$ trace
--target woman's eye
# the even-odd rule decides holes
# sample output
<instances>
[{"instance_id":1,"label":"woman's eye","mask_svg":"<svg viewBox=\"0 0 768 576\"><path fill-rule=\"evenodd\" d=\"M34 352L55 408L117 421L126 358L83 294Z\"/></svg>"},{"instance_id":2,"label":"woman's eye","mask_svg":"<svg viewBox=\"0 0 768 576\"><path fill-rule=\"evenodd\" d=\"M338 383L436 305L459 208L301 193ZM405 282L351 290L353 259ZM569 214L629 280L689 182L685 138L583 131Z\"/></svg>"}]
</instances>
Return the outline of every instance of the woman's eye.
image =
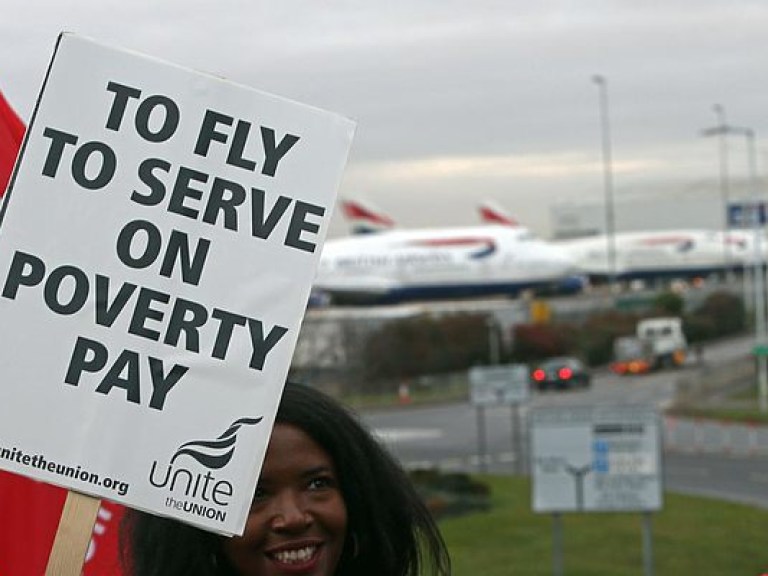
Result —
<instances>
[{"instance_id":1,"label":"woman's eye","mask_svg":"<svg viewBox=\"0 0 768 576\"><path fill-rule=\"evenodd\" d=\"M261 486L257 486L255 492L254 491L253 501L256 502L262 500L266 498L267 494L266 490Z\"/></svg>"},{"instance_id":2,"label":"woman's eye","mask_svg":"<svg viewBox=\"0 0 768 576\"><path fill-rule=\"evenodd\" d=\"M312 490L319 490L329 488L335 486L335 480L331 477L322 476L314 478L309 482L309 488Z\"/></svg>"}]
</instances>

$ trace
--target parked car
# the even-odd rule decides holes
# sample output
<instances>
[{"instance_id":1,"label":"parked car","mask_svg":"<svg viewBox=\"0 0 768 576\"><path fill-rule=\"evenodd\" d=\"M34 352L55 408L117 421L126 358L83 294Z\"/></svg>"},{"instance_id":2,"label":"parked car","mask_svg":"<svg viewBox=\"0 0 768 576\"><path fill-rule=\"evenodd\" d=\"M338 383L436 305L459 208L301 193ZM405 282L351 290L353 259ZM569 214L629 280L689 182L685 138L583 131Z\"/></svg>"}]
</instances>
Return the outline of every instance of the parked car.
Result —
<instances>
[{"instance_id":1,"label":"parked car","mask_svg":"<svg viewBox=\"0 0 768 576\"><path fill-rule=\"evenodd\" d=\"M588 387L591 382L591 376L589 371L585 364L579 359L574 357L553 357L543 362L532 371L531 376L533 384L537 389L542 390L549 388L556 388L560 389L582 387Z\"/></svg>"}]
</instances>

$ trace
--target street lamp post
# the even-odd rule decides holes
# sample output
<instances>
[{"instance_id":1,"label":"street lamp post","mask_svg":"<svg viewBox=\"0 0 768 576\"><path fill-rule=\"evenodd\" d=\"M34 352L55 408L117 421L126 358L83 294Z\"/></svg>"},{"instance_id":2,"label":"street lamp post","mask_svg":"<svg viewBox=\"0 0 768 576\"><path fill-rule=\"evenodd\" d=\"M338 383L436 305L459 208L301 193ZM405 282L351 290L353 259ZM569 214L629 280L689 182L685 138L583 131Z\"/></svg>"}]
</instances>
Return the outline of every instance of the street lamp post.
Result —
<instances>
[{"instance_id":1,"label":"street lamp post","mask_svg":"<svg viewBox=\"0 0 768 576\"><path fill-rule=\"evenodd\" d=\"M753 229L754 242L753 259L753 279L755 326L755 349L757 368L758 401L760 412L768 412L768 356L765 351L768 346L768 339L766 319L766 305L764 260L762 247L763 233L763 213L761 209L761 200L758 187L756 151L756 136L754 130L749 128L732 126L725 123L724 114L721 106L720 125L703 131L704 136L719 136L723 138L727 135L731 134L744 136L746 140L748 159L748 178L751 200L748 212Z\"/></svg>"},{"instance_id":2,"label":"street lamp post","mask_svg":"<svg viewBox=\"0 0 768 576\"><path fill-rule=\"evenodd\" d=\"M714 104L713 109L717 117L718 124L711 128L704 129L701 133L704 137L717 136L719 141L720 183L720 188L723 205L723 249L727 280L733 280L733 262L728 236L730 230L729 213L729 203L728 147L727 135L745 135L748 129L727 125L725 110L721 104ZM750 302L749 295L749 286L754 285L751 276L754 269L745 264L742 269L743 273L743 291L745 305L750 312L754 310L754 299Z\"/></svg>"},{"instance_id":3,"label":"street lamp post","mask_svg":"<svg viewBox=\"0 0 768 576\"><path fill-rule=\"evenodd\" d=\"M757 356L759 410L763 412L768 412L768 357L765 353L766 341L766 314L764 263L762 248L763 224L760 197L758 189L756 155L756 139L755 132L751 129L740 129L747 141L749 168L749 183L751 191L752 205L752 220L754 232L754 260L755 320L755 352Z\"/></svg>"},{"instance_id":4,"label":"street lamp post","mask_svg":"<svg viewBox=\"0 0 768 576\"><path fill-rule=\"evenodd\" d=\"M762 246L763 232L763 214L761 210L761 200L758 188L756 153L756 136L754 130L748 128L724 126L723 132L743 135L746 140L748 159L748 177L751 201L750 214L754 237L753 278L755 321L755 350L757 365L758 402L761 413L768 411L768 357L766 353L766 313L764 262Z\"/></svg>"},{"instance_id":5,"label":"street lamp post","mask_svg":"<svg viewBox=\"0 0 768 576\"><path fill-rule=\"evenodd\" d=\"M605 205L605 217L607 260L607 276L611 294L616 294L616 264L615 219L611 147L611 140L607 83L606 79L600 75L593 75L592 80L598 87L601 128Z\"/></svg>"},{"instance_id":6,"label":"street lamp post","mask_svg":"<svg viewBox=\"0 0 768 576\"><path fill-rule=\"evenodd\" d=\"M489 356L490 364L494 365L499 364L500 358L500 347L499 336L496 323L492 315L486 318L486 325L488 329L489 349Z\"/></svg>"},{"instance_id":7,"label":"street lamp post","mask_svg":"<svg viewBox=\"0 0 768 576\"><path fill-rule=\"evenodd\" d=\"M729 186L728 163L727 124L725 109L721 104L713 104L713 110L718 120L717 127L720 128L718 141L719 157L719 180L722 203L723 242L723 255L725 271L725 278L730 281L732 275L729 238L730 225L729 218Z\"/></svg>"},{"instance_id":8,"label":"street lamp post","mask_svg":"<svg viewBox=\"0 0 768 576\"><path fill-rule=\"evenodd\" d=\"M768 339L766 319L766 304L764 260L762 247L763 233L763 214L761 210L761 200L758 186L756 152L756 136L754 130L749 128L730 126L724 123L716 127L708 129L702 133L706 136L724 136L730 134L745 136L748 158L748 177L751 200L748 213L753 230L754 243L752 272L753 276L754 305L755 319L755 349L757 368L758 401L760 412L768 412L768 356L765 351L768 346Z\"/></svg>"}]
</instances>

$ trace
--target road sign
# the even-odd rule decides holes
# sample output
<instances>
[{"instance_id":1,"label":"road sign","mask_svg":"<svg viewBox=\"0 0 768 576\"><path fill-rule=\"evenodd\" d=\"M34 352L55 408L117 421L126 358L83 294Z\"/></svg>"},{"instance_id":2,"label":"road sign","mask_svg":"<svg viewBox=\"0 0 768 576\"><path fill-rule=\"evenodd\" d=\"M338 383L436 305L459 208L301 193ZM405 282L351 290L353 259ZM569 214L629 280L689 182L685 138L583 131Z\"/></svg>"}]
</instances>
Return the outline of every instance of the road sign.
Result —
<instances>
[{"instance_id":1,"label":"road sign","mask_svg":"<svg viewBox=\"0 0 768 576\"><path fill-rule=\"evenodd\" d=\"M758 203L752 202L741 202L739 203L730 203L728 207L728 220L730 227L737 228L752 228L756 223L762 226L766 224L766 205L763 201ZM757 223L755 220L757 216Z\"/></svg>"},{"instance_id":2,"label":"road sign","mask_svg":"<svg viewBox=\"0 0 768 576\"><path fill-rule=\"evenodd\" d=\"M755 345L753 349L753 354L757 356L768 356L768 344L758 344L760 345Z\"/></svg>"},{"instance_id":3,"label":"road sign","mask_svg":"<svg viewBox=\"0 0 768 576\"><path fill-rule=\"evenodd\" d=\"M533 481L533 509L537 512L599 511L652 511L662 508L660 441L660 425L657 411L651 406L618 405L614 406L599 405L595 406L571 406L536 408L529 413L531 452L531 466Z\"/></svg>"},{"instance_id":4,"label":"road sign","mask_svg":"<svg viewBox=\"0 0 768 576\"><path fill-rule=\"evenodd\" d=\"M80 492L229 534L243 530L329 221L354 127L350 120L227 81L69 34L60 37L0 214L0 363L4 380L0 390L0 468Z\"/></svg>"},{"instance_id":5,"label":"road sign","mask_svg":"<svg viewBox=\"0 0 768 576\"><path fill-rule=\"evenodd\" d=\"M471 367L469 373L471 402L476 406L492 406L517 404L527 401L529 397L529 371L527 365L518 364L510 365L484 366Z\"/></svg>"}]
</instances>

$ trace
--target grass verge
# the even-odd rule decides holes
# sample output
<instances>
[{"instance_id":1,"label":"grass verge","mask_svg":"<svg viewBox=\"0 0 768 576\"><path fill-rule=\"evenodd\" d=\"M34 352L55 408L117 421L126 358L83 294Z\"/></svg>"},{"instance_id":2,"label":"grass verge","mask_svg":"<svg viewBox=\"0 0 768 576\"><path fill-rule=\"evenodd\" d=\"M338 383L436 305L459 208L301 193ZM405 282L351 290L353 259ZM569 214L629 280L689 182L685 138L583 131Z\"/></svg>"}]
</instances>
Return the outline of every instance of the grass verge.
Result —
<instances>
[{"instance_id":1,"label":"grass verge","mask_svg":"<svg viewBox=\"0 0 768 576\"><path fill-rule=\"evenodd\" d=\"M725 397L716 402L712 401L703 401L691 403L679 403L671 407L667 412L673 415L683 417L709 419L737 423L768 425L768 412L761 412L756 387L750 386Z\"/></svg>"},{"instance_id":2,"label":"grass verge","mask_svg":"<svg viewBox=\"0 0 768 576\"><path fill-rule=\"evenodd\" d=\"M405 405L426 406L455 402L466 402L468 398L468 389L465 382L443 386L423 387L410 386L406 397L401 397L398 390L377 393L355 394L346 394L341 396L340 400L346 405L356 410L375 409L398 407Z\"/></svg>"},{"instance_id":3,"label":"grass verge","mask_svg":"<svg viewBox=\"0 0 768 576\"><path fill-rule=\"evenodd\" d=\"M695 418L708 419L736 423L768 425L768 413L762 412L756 407L745 408L725 407L672 407L667 413L684 418Z\"/></svg>"},{"instance_id":4,"label":"grass verge","mask_svg":"<svg viewBox=\"0 0 768 576\"><path fill-rule=\"evenodd\" d=\"M768 548L765 543L768 532L768 511L716 500L665 493L664 509L652 516L653 530L654 576L694 575L699 576L757 576L768 572ZM493 507L490 511L444 520L440 524L451 555L455 576L548 576L552 574L552 520L550 515L534 514L530 508L530 481L519 477L482 477L491 486ZM565 573L571 576L639 576L643 575L642 518L640 514L595 513L563 515Z\"/></svg>"}]
</instances>

